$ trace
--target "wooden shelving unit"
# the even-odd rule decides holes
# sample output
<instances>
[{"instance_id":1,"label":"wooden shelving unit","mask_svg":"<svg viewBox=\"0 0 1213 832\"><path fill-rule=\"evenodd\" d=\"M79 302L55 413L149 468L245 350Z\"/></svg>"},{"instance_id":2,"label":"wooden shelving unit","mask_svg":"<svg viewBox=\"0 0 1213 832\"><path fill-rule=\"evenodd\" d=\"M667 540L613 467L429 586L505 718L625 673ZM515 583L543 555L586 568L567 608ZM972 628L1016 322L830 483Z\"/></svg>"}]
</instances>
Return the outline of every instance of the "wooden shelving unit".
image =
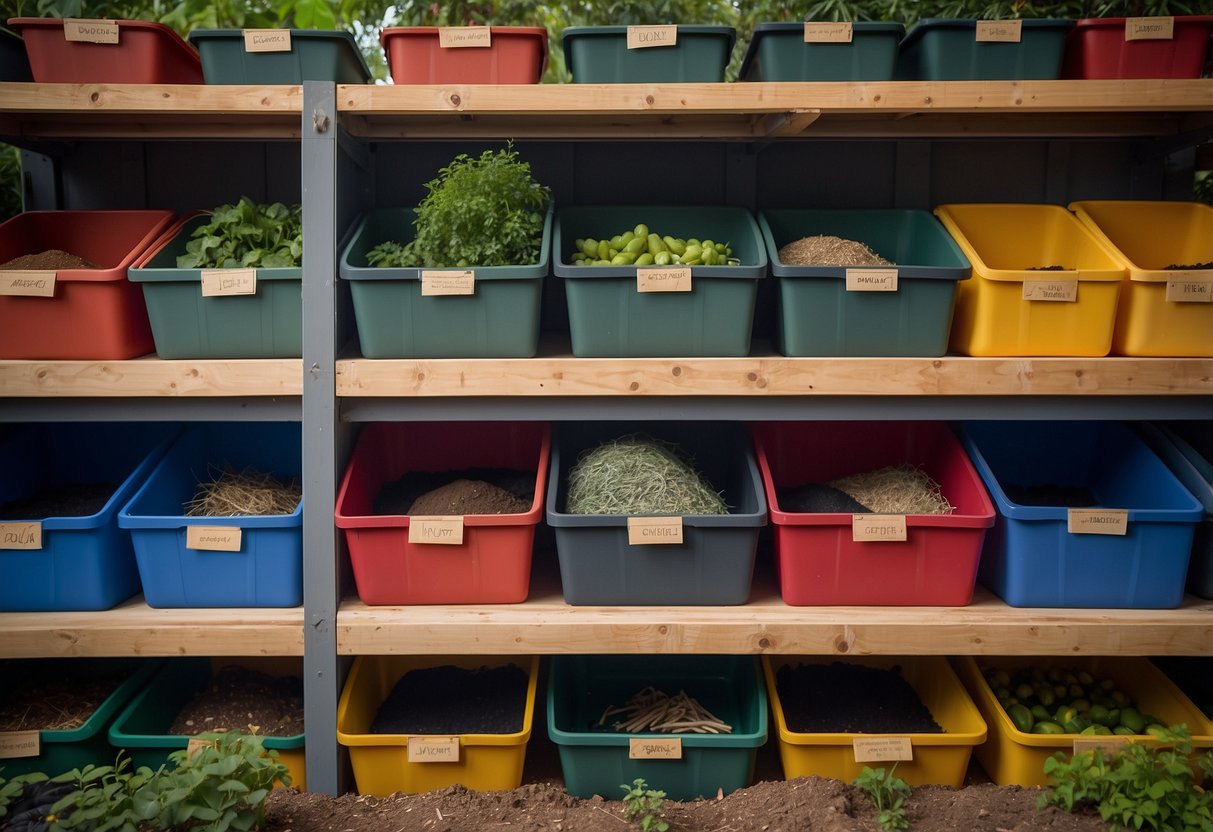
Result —
<instances>
[{"instance_id":1,"label":"wooden shelving unit","mask_svg":"<svg viewBox=\"0 0 1213 832\"><path fill-rule=\"evenodd\" d=\"M302 362L298 359L182 360L163 360L150 356L128 361L58 361L0 360L0 397L100 397L113 398L154 397L300 396L302 392Z\"/></svg>"}]
</instances>

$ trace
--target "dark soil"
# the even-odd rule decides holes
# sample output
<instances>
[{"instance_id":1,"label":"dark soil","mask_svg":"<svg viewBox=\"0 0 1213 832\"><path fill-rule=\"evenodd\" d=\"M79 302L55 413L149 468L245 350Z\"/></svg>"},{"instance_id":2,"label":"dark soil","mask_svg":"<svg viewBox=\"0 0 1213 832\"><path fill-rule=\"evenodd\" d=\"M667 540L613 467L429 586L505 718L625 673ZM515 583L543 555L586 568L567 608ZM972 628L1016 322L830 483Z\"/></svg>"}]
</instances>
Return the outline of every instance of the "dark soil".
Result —
<instances>
[{"instance_id":1,"label":"dark soil","mask_svg":"<svg viewBox=\"0 0 1213 832\"><path fill-rule=\"evenodd\" d=\"M55 270L78 269L96 269L100 267L96 264L65 251L52 249L35 254L23 255L8 261L0 265L0 270Z\"/></svg>"},{"instance_id":2,"label":"dark soil","mask_svg":"<svg viewBox=\"0 0 1213 832\"><path fill-rule=\"evenodd\" d=\"M778 505L781 511L799 513L871 513L871 510L844 492L831 486L822 484L808 484L794 488L782 488L777 490Z\"/></svg>"},{"instance_id":3,"label":"dark soil","mask_svg":"<svg viewBox=\"0 0 1213 832\"><path fill-rule=\"evenodd\" d=\"M1165 267L1165 270L1204 270L1213 269L1213 261L1185 265L1179 264L1172 264Z\"/></svg>"},{"instance_id":4,"label":"dark soil","mask_svg":"<svg viewBox=\"0 0 1213 832\"><path fill-rule=\"evenodd\" d=\"M776 685L789 731L797 733L942 733L940 727L896 666L885 670L842 662L826 664L783 665L776 673Z\"/></svg>"},{"instance_id":5,"label":"dark soil","mask_svg":"<svg viewBox=\"0 0 1213 832\"><path fill-rule=\"evenodd\" d=\"M465 515L522 513L530 508L532 500L521 498L498 486L479 480L460 479L421 495L410 506L407 513L411 515Z\"/></svg>"},{"instance_id":6,"label":"dark soil","mask_svg":"<svg viewBox=\"0 0 1213 832\"><path fill-rule=\"evenodd\" d=\"M396 734L510 734L522 731L529 676L521 667L511 664L493 668L483 667L473 670L446 665L409 671L398 682L382 704L370 728L371 733Z\"/></svg>"},{"instance_id":7,"label":"dark soil","mask_svg":"<svg viewBox=\"0 0 1213 832\"><path fill-rule=\"evenodd\" d=\"M56 486L40 490L29 496L6 502L0 505L0 520L41 519L51 517L73 517L90 516L99 513L118 488L111 483L71 484Z\"/></svg>"},{"instance_id":8,"label":"dark soil","mask_svg":"<svg viewBox=\"0 0 1213 832\"><path fill-rule=\"evenodd\" d=\"M1050 265L1048 266L1027 267L1025 271L1065 271L1069 270L1067 267L1059 265Z\"/></svg>"},{"instance_id":9,"label":"dark soil","mask_svg":"<svg viewBox=\"0 0 1213 832\"><path fill-rule=\"evenodd\" d=\"M303 687L301 678L290 676L276 677L235 665L222 667L207 688L200 692L184 706L169 729L168 734L192 736L207 731L248 730L249 725L257 726L257 734L268 737L292 737L304 733Z\"/></svg>"},{"instance_id":10,"label":"dark soil","mask_svg":"<svg viewBox=\"0 0 1213 832\"><path fill-rule=\"evenodd\" d=\"M1052 484L1038 484L1026 486L1006 483L1003 488L1010 500L1020 505L1054 507L1089 507L1098 505L1096 498L1088 488L1080 486L1068 486Z\"/></svg>"},{"instance_id":11,"label":"dark soil","mask_svg":"<svg viewBox=\"0 0 1213 832\"><path fill-rule=\"evenodd\" d=\"M128 677L126 671L110 670L87 673L59 662L40 660L8 660L0 663L0 677L5 681L0 687L0 732L39 730L73 730L82 726Z\"/></svg>"},{"instance_id":12,"label":"dark soil","mask_svg":"<svg viewBox=\"0 0 1213 832\"><path fill-rule=\"evenodd\" d=\"M527 509L533 503L536 472L501 468L470 468L443 472L427 472L417 471L407 472L397 480L383 485L373 503L373 512L377 515L407 515L418 497L461 479L489 483L525 501ZM493 513L489 512L463 512L468 513Z\"/></svg>"}]
</instances>

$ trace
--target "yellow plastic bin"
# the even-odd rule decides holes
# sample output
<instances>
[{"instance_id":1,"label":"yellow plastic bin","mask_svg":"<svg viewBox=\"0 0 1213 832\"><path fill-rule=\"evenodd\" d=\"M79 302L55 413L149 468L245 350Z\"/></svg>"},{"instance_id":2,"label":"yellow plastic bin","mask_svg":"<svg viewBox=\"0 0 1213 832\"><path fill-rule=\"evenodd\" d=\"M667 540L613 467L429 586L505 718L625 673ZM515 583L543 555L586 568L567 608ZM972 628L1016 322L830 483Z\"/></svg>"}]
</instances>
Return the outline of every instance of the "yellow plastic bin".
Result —
<instances>
[{"instance_id":1,"label":"yellow plastic bin","mask_svg":"<svg viewBox=\"0 0 1213 832\"><path fill-rule=\"evenodd\" d=\"M337 707L337 742L348 747L358 793L386 796L395 792L420 793L459 784L476 791L511 790L521 784L527 742L531 736L539 663L538 657L440 656L358 656L354 661ZM500 667L513 664L527 671L529 678L521 732L506 734L463 734L450 736L369 733L378 710L400 678L411 670L449 665L468 670ZM458 760L416 761L428 752L419 745L440 746L446 741L457 743ZM410 762L410 739L415 748Z\"/></svg>"},{"instance_id":2,"label":"yellow plastic bin","mask_svg":"<svg viewBox=\"0 0 1213 832\"><path fill-rule=\"evenodd\" d=\"M1083 224L1121 256L1127 266L1127 279L1123 281L1113 337L1112 352L1132 356L1213 357L1213 206L1192 202L1096 200L1073 202L1069 207Z\"/></svg>"},{"instance_id":3,"label":"yellow plastic bin","mask_svg":"<svg viewBox=\"0 0 1213 832\"><path fill-rule=\"evenodd\" d=\"M846 663L881 669L899 666L904 677L945 733L871 734L845 733L798 733L789 730L776 685L776 672L785 665L826 664L840 660L832 656L762 656L762 664L779 738L779 751L785 778L819 776L851 781L866 767L891 767L893 762L856 762L855 744L857 739L892 738L908 737L914 759L897 761L896 775L913 786L938 784L958 788L963 785L972 752L987 736L987 727L974 703L944 657L932 656L902 657L851 657L841 660Z\"/></svg>"},{"instance_id":4,"label":"yellow plastic bin","mask_svg":"<svg viewBox=\"0 0 1213 832\"><path fill-rule=\"evenodd\" d=\"M1043 769L1046 760L1059 751L1073 753L1076 741L1153 741L1148 735L1117 737L1026 733L1017 729L982 674L982 667L994 667L1013 672L1025 667L1053 668L1087 672L1096 678L1112 680L1117 689L1129 696L1139 711L1156 716L1168 725L1186 724L1192 733L1194 746L1199 749L1213 747L1213 725L1165 674L1143 657L1026 656L1022 657L960 657L955 659L957 671L990 729L988 739L975 750L975 755L989 777L999 785L1041 786L1050 785Z\"/></svg>"},{"instance_id":5,"label":"yellow plastic bin","mask_svg":"<svg viewBox=\"0 0 1213 832\"><path fill-rule=\"evenodd\" d=\"M1041 204L945 204L934 210L972 264L972 279L959 282L950 340L951 351L977 356L1105 356L1110 352L1120 284L1127 268L1117 252L1093 235L1074 215L1061 206Z\"/></svg>"}]
</instances>

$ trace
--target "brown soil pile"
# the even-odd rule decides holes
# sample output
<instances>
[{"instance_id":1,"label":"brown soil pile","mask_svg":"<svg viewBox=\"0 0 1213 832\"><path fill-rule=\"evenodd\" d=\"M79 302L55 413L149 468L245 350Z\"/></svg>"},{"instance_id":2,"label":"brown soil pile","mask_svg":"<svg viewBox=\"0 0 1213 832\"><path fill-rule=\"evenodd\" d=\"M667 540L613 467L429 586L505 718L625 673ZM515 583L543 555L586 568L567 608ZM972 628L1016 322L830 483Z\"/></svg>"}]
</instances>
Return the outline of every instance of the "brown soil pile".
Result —
<instances>
[{"instance_id":1,"label":"brown soil pile","mask_svg":"<svg viewBox=\"0 0 1213 832\"><path fill-rule=\"evenodd\" d=\"M100 266L63 250L51 249L35 254L23 255L8 261L0 265L0 270L56 270L79 269L98 269Z\"/></svg>"},{"instance_id":2,"label":"brown soil pile","mask_svg":"<svg viewBox=\"0 0 1213 832\"><path fill-rule=\"evenodd\" d=\"M15 660L0 663L0 677L6 680L0 688L0 732L40 730L74 730L80 728L128 677L126 671L101 671L86 673L71 670L61 662L34 660Z\"/></svg>"},{"instance_id":3,"label":"brown soil pile","mask_svg":"<svg viewBox=\"0 0 1213 832\"><path fill-rule=\"evenodd\" d=\"M500 487L484 481L460 479L420 495L408 508L407 515L464 515L522 513L528 511L532 503Z\"/></svg>"},{"instance_id":4,"label":"brown soil pile","mask_svg":"<svg viewBox=\"0 0 1213 832\"><path fill-rule=\"evenodd\" d=\"M289 737L304 733L304 718L302 680L297 677L275 677L244 667L229 665L220 670L209 685L183 707L167 734L192 736L203 732L235 730L248 731L250 725L257 726L257 734L269 737Z\"/></svg>"},{"instance_id":5,"label":"brown soil pile","mask_svg":"<svg viewBox=\"0 0 1213 832\"><path fill-rule=\"evenodd\" d=\"M778 252L778 257L781 263L792 265L867 266L892 265L890 261L875 253L863 243L828 235L817 235L799 239L780 248Z\"/></svg>"}]
</instances>

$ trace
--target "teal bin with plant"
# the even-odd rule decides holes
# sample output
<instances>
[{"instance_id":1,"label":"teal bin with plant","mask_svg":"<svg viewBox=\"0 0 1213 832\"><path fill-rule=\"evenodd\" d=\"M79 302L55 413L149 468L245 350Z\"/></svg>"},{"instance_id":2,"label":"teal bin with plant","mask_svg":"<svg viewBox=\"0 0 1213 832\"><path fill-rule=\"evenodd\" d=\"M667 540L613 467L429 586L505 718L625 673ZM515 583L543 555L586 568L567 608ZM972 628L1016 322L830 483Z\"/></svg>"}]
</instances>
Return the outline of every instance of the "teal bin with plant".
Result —
<instances>
[{"instance_id":1,"label":"teal bin with plant","mask_svg":"<svg viewBox=\"0 0 1213 832\"><path fill-rule=\"evenodd\" d=\"M1053 80L1060 77L1067 33L1075 26L1073 20L1037 19L982 21L974 19L927 19L921 20L911 28L899 46L895 75L897 80Z\"/></svg>"},{"instance_id":2,"label":"teal bin with plant","mask_svg":"<svg viewBox=\"0 0 1213 832\"><path fill-rule=\"evenodd\" d=\"M786 356L942 356L946 353L958 281L971 277L970 262L939 222L926 211L891 209L768 209L759 214L758 221L778 287L778 347ZM820 236L860 244L890 264L864 266L817 262L830 259L842 243L828 249L828 240L814 241ZM862 281L869 268L886 277L891 269L894 280Z\"/></svg>"},{"instance_id":3,"label":"teal bin with plant","mask_svg":"<svg viewBox=\"0 0 1213 832\"><path fill-rule=\"evenodd\" d=\"M629 48L629 30L658 28L606 25L602 26L576 26L565 28L561 37L566 64L574 83L627 83L722 82L736 37L735 28L719 25L666 25L655 39L664 45Z\"/></svg>"},{"instance_id":4,"label":"teal bin with plant","mask_svg":"<svg viewBox=\"0 0 1213 832\"><path fill-rule=\"evenodd\" d=\"M870 22L832 23L769 22L757 24L741 65L738 78L742 81L764 82L827 81L892 81L899 42L906 31L901 23Z\"/></svg>"},{"instance_id":5,"label":"teal bin with plant","mask_svg":"<svg viewBox=\"0 0 1213 832\"><path fill-rule=\"evenodd\" d=\"M350 32L301 29L194 29L188 36L189 42L199 50L205 84L300 84L306 81L330 81L342 84L364 84L371 80L371 73L353 36Z\"/></svg>"}]
</instances>

